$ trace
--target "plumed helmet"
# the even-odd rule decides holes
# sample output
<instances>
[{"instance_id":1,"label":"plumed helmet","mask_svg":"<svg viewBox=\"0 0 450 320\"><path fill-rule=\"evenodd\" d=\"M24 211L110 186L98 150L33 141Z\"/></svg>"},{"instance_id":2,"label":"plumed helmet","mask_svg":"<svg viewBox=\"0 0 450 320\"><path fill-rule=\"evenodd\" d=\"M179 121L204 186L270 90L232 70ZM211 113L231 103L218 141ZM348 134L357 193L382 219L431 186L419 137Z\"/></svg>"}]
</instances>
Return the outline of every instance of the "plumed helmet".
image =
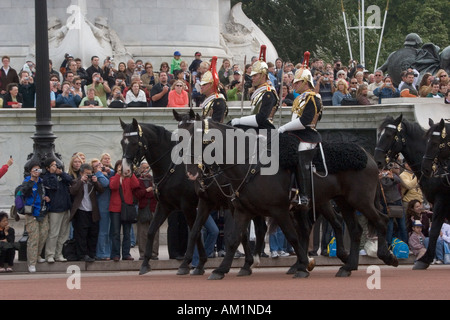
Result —
<instances>
[{"instance_id":1,"label":"plumed helmet","mask_svg":"<svg viewBox=\"0 0 450 320\"><path fill-rule=\"evenodd\" d=\"M419 35L415 33L411 33L407 35L405 39L404 46L410 46L418 48L419 47L423 44L423 42Z\"/></svg>"},{"instance_id":2,"label":"plumed helmet","mask_svg":"<svg viewBox=\"0 0 450 320\"><path fill-rule=\"evenodd\" d=\"M252 76L261 73L267 75L268 75L269 72L267 63L266 62L266 52L267 48L266 45L262 45L261 47L259 60L254 63L252 67L252 70L250 76Z\"/></svg>"},{"instance_id":3,"label":"plumed helmet","mask_svg":"<svg viewBox=\"0 0 450 320\"><path fill-rule=\"evenodd\" d=\"M310 83L313 88L314 86L313 77L310 70L309 71L309 66L310 52L306 51L304 55L303 64L301 68L296 71L294 78L294 83L301 81L305 81Z\"/></svg>"},{"instance_id":4,"label":"plumed helmet","mask_svg":"<svg viewBox=\"0 0 450 320\"><path fill-rule=\"evenodd\" d=\"M201 85L204 85L208 83L212 83L214 88L215 93L216 92L218 91L219 79L217 71L217 63L218 57L216 56L215 55L212 59L210 67L208 71L204 73L204 74L201 79Z\"/></svg>"}]
</instances>

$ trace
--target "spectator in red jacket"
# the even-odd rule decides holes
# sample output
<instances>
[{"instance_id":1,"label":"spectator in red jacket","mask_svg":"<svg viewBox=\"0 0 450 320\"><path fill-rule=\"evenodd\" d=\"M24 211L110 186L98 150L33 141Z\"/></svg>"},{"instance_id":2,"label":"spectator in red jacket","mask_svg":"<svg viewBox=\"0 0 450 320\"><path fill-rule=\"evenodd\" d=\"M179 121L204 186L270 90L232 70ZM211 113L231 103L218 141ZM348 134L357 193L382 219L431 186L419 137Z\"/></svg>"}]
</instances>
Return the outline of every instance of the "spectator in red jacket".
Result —
<instances>
[{"instance_id":1,"label":"spectator in red jacket","mask_svg":"<svg viewBox=\"0 0 450 320\"><path fill-rule=\"evenodd\" d=\"M2 178L7 172L9 168L14 162L13 157L12 159L12 155L8 160L7 163L0 168L0 178Z\"/></svg>"},{"instance_id":2,"label":"spectator in red jacket","mask_svg":"<svg viewBox=\"0 0 450 320\"><path fill-rule=\"evenodd\" d=\"M130 177L126 177L122 176L122 160L118 160L115 165L114 171L117 173L114 176L110 178L110 184L111 194L109 210L111 217L110 235L112 243L111 254L111 259L115 261L120 261L120 251L121 243L120 234L121 226L123 230L122 249L122 260L134 260L130 253L131 243L130 235L132 223L125 223L121 221L121 206L122 202L119 188L121 187L125 204L134 204L133 190L139 188L139 181L134 174Z\"/></svg>"}]
</instances>

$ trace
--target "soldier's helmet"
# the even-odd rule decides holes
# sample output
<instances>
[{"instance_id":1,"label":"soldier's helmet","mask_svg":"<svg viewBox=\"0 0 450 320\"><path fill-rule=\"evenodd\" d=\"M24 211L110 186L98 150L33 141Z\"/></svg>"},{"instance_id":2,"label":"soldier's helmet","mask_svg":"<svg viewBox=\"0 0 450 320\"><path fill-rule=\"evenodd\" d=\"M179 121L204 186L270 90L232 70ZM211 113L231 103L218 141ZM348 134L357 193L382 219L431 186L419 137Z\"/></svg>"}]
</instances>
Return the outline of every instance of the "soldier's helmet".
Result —
<instances>
[{"instance_id":1,"label":"soldier's helmet","mask_svg":"<svg viewBox=\"0 0 450 320\"><path fill-rule=\"evenodd\" d=\"M405 39L404 46L406 46L418 48L422 46L423 42L419 35L415 33L411 33L407 35Z\"/></svg>"},{"instance_id":2,"label":"soldier's helmet","mask_svg":"<svg viewBox=\"0 0 450 320\"><path fill-rule=\"evenodd\" d=\"M264 45L261 46L261 47L259 60L254 63L252 67L252 70L250 76L253 76L260 73L266 75L268 75L269 72L267 63L266 62L266 51L267 47Z\"/></svg>"},{"instance_id":3,"label":"soldier's helmet","mask_svg":"<svg viewBox=\"0 0 450 320\"><path fill-rule=\"evenodd\" d=\"M216 92L218 91L219 79L217 71L217 63L218 57L214 56L212 59L210 67L208 71L203 74L200 84L204 85L212 82L214 91Z\"/></svg>"},{"instance_id":4,"label":"soldier's helmet","mask_svg":"<svg viewBox=\"0 0 450 320\"><path fill-rule=\"evenodd\" d=\"M304 81L310 83L310 84L314 89L314 83L312 74L310 70L309 69L309 64L310 52L308 51L304 53L304 58L302 67L297 70L294 77L293 83L299 82L300 81Z\"/></svg>"}]
</instances>

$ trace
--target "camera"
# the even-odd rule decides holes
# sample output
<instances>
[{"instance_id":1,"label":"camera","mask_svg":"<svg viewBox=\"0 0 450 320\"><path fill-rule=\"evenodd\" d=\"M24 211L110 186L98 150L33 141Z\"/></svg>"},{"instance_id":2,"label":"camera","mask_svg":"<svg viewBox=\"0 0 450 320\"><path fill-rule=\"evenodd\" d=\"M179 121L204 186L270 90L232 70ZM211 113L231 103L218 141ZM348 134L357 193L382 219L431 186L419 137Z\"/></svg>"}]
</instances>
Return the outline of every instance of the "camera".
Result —
<instances>
[{"instance_id":1,"label":"camera","mask_svg":"<svg viewBox=\"0 0 450 320\"><path fill-rule=\"evenodd\" d=\"M88 175L87 176L90 181L91 180L93 176L92 174Z\"/></svg>"},{"instance_id":2,"label":"camera","mask_svg":"<svg viewBox=\"0 0 450 320\"><path fill-rule=\"evenodd\" d=\"M106 167L102 166L101 169L103 171L107 170L106 169Z\"/></svg>"}]
</instances>

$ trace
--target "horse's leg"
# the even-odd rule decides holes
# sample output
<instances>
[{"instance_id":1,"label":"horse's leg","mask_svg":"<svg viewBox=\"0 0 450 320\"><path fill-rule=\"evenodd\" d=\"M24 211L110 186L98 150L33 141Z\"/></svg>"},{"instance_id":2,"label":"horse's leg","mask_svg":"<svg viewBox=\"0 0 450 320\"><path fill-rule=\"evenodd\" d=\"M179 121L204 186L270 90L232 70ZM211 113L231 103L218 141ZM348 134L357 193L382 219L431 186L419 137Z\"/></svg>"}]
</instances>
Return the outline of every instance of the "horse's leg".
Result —
<instances>
[{"instance_id":1,"label":"horse's leg","mask_svg":"<svg viewBox=\"0 0 450 320\"><path fill-rule=\"evenodd\" d=\"M449 199L444 199L444 197L440 194L436 196L433 208L433 217L432 226L430 231L429 242L427 250L423 257L414 262L413 270L422 270L427 269L435 257L436 253L436 245L444 220L448 215L448 210L450 203Z\"/></svg>"},{"instance_id":2,"label":"horse's leg","mask_svg":"<svg viewBox=\"0 0 450 320\"><path fill-rule=\"evenodd\" d=\"M351 275L351 271L358 269L359 257L359 251L360 243L362 232L362 228L358 222L356 214L355 209L352 207L345 201L341 199L337 199L336 202L340 209L341 209L344 220L349 231L351 241L350 248L350 253L348 257L347 261L339 270L336 275L336 277L348 277ZM343 236L343 232L341 232L341 236Z\"/></svg>"},{"instance_id":3,"label":"horse's leg","mask_svg":"<svg viewBox=\"0 0 450 320\"><path fill-rule=\"evenodd\" d=\"M305 278L309 276L309 272L307 271L307 267L309 263L307 255L307 248L303 248L303 247L299 242L296 229L293 224L293 222L287 208L284 212L277 208L277 212L272 212L272 215L281 229L285 236L287 240L292 246L297 256L297 261L295 265L297 266L297 271L294 277L297 278Z\"/></svg>"},{"instance_id":4,"label":"horse's leg","mask_svg":"<svg viewBox=\"0 0 450 320\"><path fill-rule=\"evenodd\" d=\"M250 221L248 225L245 229L241 236L242 242L243 247L245 255L245 261L243 266L240 270L238 274L238 276L248 276L252 274L251 266L252 266L254 260L251 251L249 244L249 231Z\"/></svg>"},{"instance_id":5,"label":"horse's leg","mask_svg":"<svg viewBox=\"0 0 450 320\"><path fill-rule=\"evenodd\" d=\"M344 235L343 222L341 218L337 215L330 201L316 205L318 212L320 212L332 227L333 229L336 241L336 255L344 264L348 262L349 254L345 249L344 242Z\"/></svg>"},{"instance_id":6,"label":"horse's leg","mask_svg":"<svg viewBox=\"0 0 450 320\"><path fill-rule=\"evenodd\" d=\"M362 213L367 218L369 223L374 227L377 232L378 242L378 246L377 255L379 259L383 261L387 265L398 266L398 261L397 259L388 248L386 239L387 229L388 217L386 216L378 210L376 208L373 200L368 197L367 199L363 199L355 203L355 208Z\"/></svg>"},{"instance_id":7,"label":"horse's leg","mask_svg":"<svg viewBox=\"0 0 450 320\"><path fill-rule=\"evenodd\" d=\"M177 272L177 275L184 275L189 274L189 266L192 261L195 244L197 244L197 248L199 253L199 263L195 271L194 269L193 275L202 275L204 272L204 265L206 261L206 254L200 235L202 227L205 223L207 219L210 212L210 207L206 201L206 200L200 198L199 200L197 213L195 221L193 225L190 229L187 249L186 252L185 257ZM201 243L201 247L199 247L199 242ZM203 253L201 252L201 248L203 248Z\"/></svg>"},{"instance_id":8,"label":"horse's leg","mask_svg":"<svg viewBox=\"0 0 450 320\"><path fill-rule=\"evenodd\" d=\"M259 265L260 261L260 257L263 250L265 240L264 240L267 230L267 225L263 216L258 216L253 218L253 221L255 226L256 242L255 247L255 251L253 254L254 258L254 262L253 266L257 267Z\"/></svg>"},{"instance_id":9,"label":"horse's leg","mask_svg":"<svg viewBox=\"0 0 450 320\"><path fill-rule=\"evenodd\" d=\"M147 237L147 242L145 250L144 258L140 270L139 275L145 274L151 271L151 267L149 261L152 255L153 245L154 239L156 234L160 227L164 222L167 218L170 213L170 210L159 203L158 204L155 213L155 215L150 224Z\"/></svg>"},{"instance_id":10,"label":"horse's leg","mask_svg":"<svg viewBox=\"0 0 450 320\"><path fill-rule=\"evenodd\" d=\"M294 224L296 228L298 238L302 248L304 248L306 256L307 254L307 249L309 245L309 239L313 223L309 217L310 211L298 209L293 212ZM287 272L287 274L295 274L299 265L297 265L298 259L295 264L291 266ZM312 271L315 266L315 258L309 258L309 262L307 270Z\"/></svg>"},{"instance_id":11,"label":"horse's leg","mask_svg":"<svg viewBox=\"0 0 450 320\"><path fill-rule=\"evenodd\" d=\"M226 251L225 256L218 268L213 271L208 280L219 280L223 279L225 274L228 273L231 267L235 253L241 241L241 235L245 232L250 220L246 213L235 207L234 212L234 227L230 230L229 235L225 244L226 246Z\"/></svg>"}]
</instances>

